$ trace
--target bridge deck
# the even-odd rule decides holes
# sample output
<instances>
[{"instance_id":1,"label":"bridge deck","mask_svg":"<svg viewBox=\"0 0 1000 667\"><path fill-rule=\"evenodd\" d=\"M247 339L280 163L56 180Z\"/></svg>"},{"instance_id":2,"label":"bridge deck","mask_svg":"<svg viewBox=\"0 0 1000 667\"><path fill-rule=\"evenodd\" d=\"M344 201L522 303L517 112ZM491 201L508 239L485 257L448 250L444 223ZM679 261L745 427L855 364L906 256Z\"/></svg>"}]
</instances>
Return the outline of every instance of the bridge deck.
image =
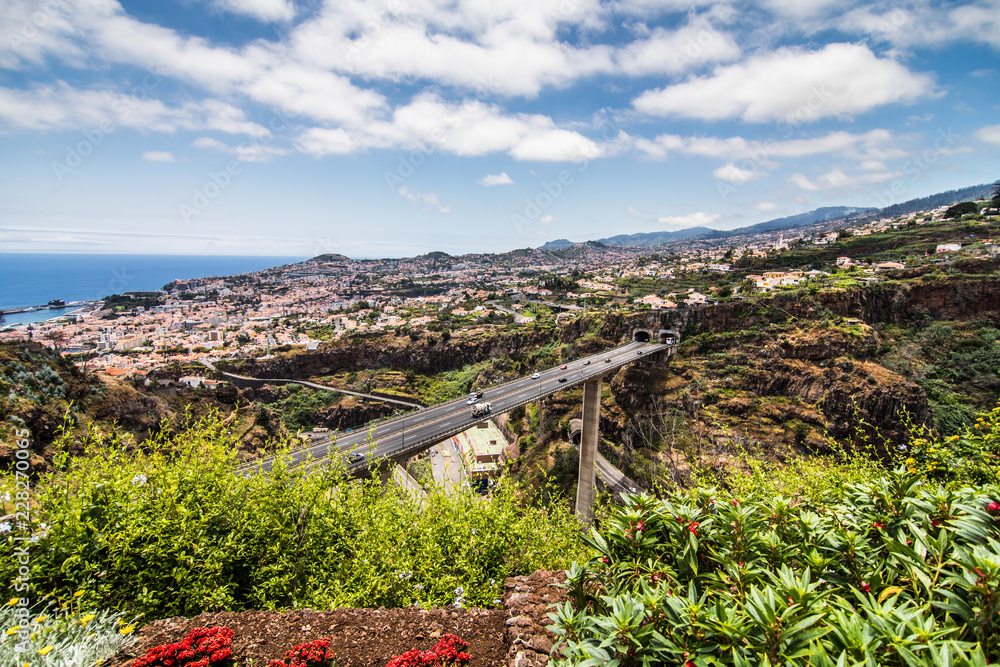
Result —
<instances>
[{"instance_id":1,"label":"bridge deck","mask_svg":"<svg viewBox=\"0 0 1000 667\"><path fill-rule=\"evenodd\" d=\"M310 468L328 464L329 457L350 452L363 455L362 459L347 463L347 470L358 476L368 476L370 467L385 459L402 460L418 453L443 440L469 428L487 416L473 417L464 397L375 424L370 429L338 433L289 454L291 465ZM481 402L489 402L493 408L489 414L502 413L562 390L579 385L591 379L644 359L657 352L672 351L674 346L657 343L631 342L609 350L569 362L563 367L554 367L538 372L539 378L525 377L486 390ZM245 472L270 469L274 459L268 458L244 467Z\"/></svg>"}]
</instances>

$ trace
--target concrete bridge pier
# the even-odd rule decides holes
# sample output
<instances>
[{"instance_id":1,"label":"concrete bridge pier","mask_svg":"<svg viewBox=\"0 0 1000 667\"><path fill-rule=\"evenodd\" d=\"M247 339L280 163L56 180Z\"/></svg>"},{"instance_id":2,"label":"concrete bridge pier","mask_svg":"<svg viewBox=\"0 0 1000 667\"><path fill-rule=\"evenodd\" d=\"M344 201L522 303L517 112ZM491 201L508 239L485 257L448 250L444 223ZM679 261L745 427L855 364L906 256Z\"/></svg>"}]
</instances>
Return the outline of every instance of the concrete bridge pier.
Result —
<instances>
[{"instance_id":1,"label":"concrete bridge pier","mask_svg":"<svg viewBox=\"0 0 1000 667\"><path fill-rule=\"evenodd\" d=\"M583 388L582 432L581 436L578 490L575 509L575 513L582 523L588 526L593 522L593 507L595 499L597 445L599 437L599 423L601 404L602 376L599 376L584 383Z\"/></svg>"}]
</instances>

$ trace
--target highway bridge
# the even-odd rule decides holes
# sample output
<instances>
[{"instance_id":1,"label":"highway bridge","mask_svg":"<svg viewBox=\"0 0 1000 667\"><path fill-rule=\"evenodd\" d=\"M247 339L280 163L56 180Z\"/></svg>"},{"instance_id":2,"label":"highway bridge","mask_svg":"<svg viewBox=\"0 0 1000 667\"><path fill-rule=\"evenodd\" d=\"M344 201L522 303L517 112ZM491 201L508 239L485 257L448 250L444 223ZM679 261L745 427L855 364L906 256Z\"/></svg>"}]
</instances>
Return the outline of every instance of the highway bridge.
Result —
<instances>
[{"instance_id":1,"label":"highway bridge","mask_svg":"<svg viewBox=\"0 0 1000 667\"><path fill-rule=\"evenodd\" d=\"M590 520L594 497L594 477L596 465L602 377L630 364L646 361L665 361L675 350L680 338L676 332L637 330L633 341L606 351L578 359L485 390L480 402L491 404L491 415L506 412L567 388L582 385L584 390L581 444L581 478L578 486L577 513ZM325 437L287 455L290 466L310 468L329 465L331 456L344 455L348 473L358 477L366 477L376 473L381 465L389 461L400 463L442 441L472 427L488 416L474 417L465 397L420 410L412 411L372 425L369 429L341 432ZM269 471L275 461L272 457L246 465L242 470L248 474Z\"/></svg>"}]
</instances>

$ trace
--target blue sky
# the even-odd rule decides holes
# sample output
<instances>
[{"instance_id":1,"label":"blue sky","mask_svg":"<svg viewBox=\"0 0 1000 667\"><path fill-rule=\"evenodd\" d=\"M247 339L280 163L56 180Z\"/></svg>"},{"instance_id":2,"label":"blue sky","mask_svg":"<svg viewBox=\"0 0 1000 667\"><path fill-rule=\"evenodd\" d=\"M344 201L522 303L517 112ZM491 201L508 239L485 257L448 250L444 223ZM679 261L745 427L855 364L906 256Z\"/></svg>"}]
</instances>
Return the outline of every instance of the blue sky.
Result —
<instances>
[{"instance_id":1,"label":"blue sky","mask_svg":"<svg viewBox=\"0 0 1000 667\"><path fill-rule=\"evenodd\" d=\"M1000 179L1000 0L961 2L814 0L770 0L752 4L703 0L510 0L184 0L160 3L107 0L4 0L0 30L0 252L48 252L307 255L336 251L355 257L405 256L435 250L500 252L564 237L575 240L699 225L730 229L827 205L884 206L925 194Z\"/></svg>"}]
</instances>

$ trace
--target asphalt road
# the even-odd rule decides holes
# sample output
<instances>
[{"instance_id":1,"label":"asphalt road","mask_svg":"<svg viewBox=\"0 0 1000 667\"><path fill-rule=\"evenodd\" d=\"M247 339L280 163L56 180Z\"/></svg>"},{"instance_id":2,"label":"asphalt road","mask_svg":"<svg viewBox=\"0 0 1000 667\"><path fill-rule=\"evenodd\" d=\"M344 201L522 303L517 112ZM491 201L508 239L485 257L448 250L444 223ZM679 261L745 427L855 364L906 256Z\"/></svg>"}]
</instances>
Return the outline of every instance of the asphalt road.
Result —
<instances>
[{"instance_id":1,"label":"asphalt road","mask_svg":"<svg viewBox=\"0 0 1000 667\"><path fill-rule=\"evenodd\" d=\"M390 420L372 424L369 429L339 432L289 454L290 465L310 467L325 465L328 457L341 453L347 456L352 453L362 454L364 459L347 462L347 469L355 475L365 475L372 462L385 457L411 456L452 435L466 430L486 417L473 418L466 397L417 411L412 411ZM526 377L495 387L485 389L480 403L489 402L492 407L491 414L505 412L549 394L583 383L597 376L609 373L646 355L669 348L666 344L632 342L603 352L568 362L565 371L558 366L539 372L540 378ZM268 458L246 466L243 470L248 473L270 470L274 459Z\"/></svg>"}]
</instances>

